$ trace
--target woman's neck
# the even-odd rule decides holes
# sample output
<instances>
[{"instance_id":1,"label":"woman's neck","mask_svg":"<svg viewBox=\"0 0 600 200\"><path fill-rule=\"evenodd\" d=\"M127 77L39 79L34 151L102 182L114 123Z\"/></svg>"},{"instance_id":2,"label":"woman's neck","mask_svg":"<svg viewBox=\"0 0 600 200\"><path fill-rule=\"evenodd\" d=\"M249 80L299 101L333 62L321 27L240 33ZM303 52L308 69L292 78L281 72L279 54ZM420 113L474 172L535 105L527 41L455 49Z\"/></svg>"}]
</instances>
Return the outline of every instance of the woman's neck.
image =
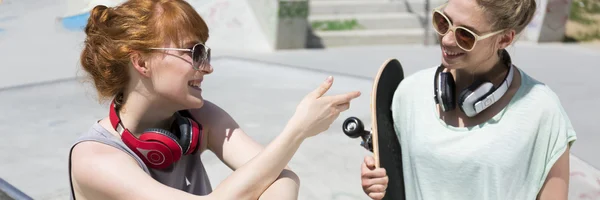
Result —
<instances>
[{"instance_id":1,"label":"woman's neck","mask_svg":"<svg viewBox=\"0 0 600 200\"><path fill-rule=\"evenodd\" d=\"M156 101L136 92L132 92L123 96L123 103L117 111L121 120L123 126L136 136L142 133L145 129L152 128L157 128L168 129L174 120L173 115L177 110L169 108L162 103Z\"/></svg>"},{"instance_id":2,"label":"woman's neck","mask_svg":"<svg viewBox=\"0 0 600 200\"><path fill-rule=\"evenodd\" d=\"M456 69L451 72L455 78L457 89L461 90L467 87L477 80L488 80L497 85L501 83L502 79L508 71L508 67L501 61L498 54L494 54L491 58L480 64L480 65L462 69Z\"/></svg>"}]
</instances>

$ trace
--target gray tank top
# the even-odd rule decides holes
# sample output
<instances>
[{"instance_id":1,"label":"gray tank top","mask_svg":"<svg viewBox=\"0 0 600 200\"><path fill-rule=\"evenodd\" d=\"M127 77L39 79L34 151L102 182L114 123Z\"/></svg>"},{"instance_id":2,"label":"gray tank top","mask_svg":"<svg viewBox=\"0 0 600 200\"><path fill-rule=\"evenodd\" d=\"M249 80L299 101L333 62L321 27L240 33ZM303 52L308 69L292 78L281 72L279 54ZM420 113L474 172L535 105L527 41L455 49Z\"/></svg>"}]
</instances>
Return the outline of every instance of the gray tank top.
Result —
<instances>
[{"instance_id":1,"label":"gray tank top","mask_svg":"<svg viewBox=\"0 0 600 200\"><path fill-rule=\"evenodd\" d=\"M189 193L197 195L206 195L212 192L212 190L208 176L202 163L199 151L191 155L182 156L180 160L174 164L174 166L167 171L148 168L138 156L118 138L113 135L98 123L96 122L88 131L81 135L71 147L71 151L76 144L85 141L93 141L102 143L118 149L126 153L135 159L143 170L157 181L167 186ZM70 199L74 199L74 192L71 180L71 153L69 153L69 178L71 193Z\"/></svg>"}]
</instances>

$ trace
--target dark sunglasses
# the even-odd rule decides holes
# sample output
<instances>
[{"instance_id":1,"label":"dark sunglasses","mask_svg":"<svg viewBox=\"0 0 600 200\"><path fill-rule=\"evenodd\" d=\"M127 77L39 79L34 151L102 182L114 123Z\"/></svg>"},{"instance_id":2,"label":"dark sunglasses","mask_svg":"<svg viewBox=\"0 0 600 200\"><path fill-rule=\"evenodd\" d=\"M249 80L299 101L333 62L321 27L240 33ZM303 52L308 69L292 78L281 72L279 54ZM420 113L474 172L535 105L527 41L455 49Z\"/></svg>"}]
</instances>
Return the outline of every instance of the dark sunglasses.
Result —
<instances>
[{"instance_id":1,"label":"dark sunglasses","mask_svg":"<svg viewBox=\"0 0 600 200\"><path fill-rule=\"evenodd\" d=\"M169 50L182 51L191 52L193 64L192 62L192 68L195 70L200 70L200 67L206 68L209 64L210 66L211 53L211 49L203 44L199 43L194 45L191 49L173 48L151 48L149 49L160 50Z\"/></svg>"},{"instance_id":2,"label":"dark sunglasses","mask_svg":"<svg viewBox=\"0 0 600 200\"><path fill-rule=\"evenodd\" d=\"M485 39L502 32L505 29L500 30L480 36L476 34L472 31L464 27L460 26L454 26L448 18L444 13L439 10L447 4L443 4L443 5L439 7L434 9L432 19L433 26L437 33L442 36L446 35L449 31L453 31L458 46L462 49L466 51L471 51L475 46L478 41Z\"/></svg>"}]
</instances>

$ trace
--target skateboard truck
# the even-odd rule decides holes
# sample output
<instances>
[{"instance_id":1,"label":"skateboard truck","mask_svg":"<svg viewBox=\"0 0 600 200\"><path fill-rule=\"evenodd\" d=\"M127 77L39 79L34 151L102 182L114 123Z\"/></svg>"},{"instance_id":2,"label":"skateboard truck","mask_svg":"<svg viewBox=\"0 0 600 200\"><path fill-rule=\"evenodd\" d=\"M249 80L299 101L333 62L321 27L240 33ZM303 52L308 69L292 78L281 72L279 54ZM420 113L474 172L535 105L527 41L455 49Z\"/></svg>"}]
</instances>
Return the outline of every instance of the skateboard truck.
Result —
<instances>
[{"instance_id":1,"label":"skateboard truck","mask_svg":"<svg viewBox=\"0 0 600 200\"><path fill-rule=\"evenodd\" d=\"M352 138L356 138L360 136L362 139L361 146L370 151L373 152L372 136L371 132L364 129L364 125L361 120L356 117L348 117L343 123L342 127L343 131L348 137Z\"/></svg>"}]
</instances>

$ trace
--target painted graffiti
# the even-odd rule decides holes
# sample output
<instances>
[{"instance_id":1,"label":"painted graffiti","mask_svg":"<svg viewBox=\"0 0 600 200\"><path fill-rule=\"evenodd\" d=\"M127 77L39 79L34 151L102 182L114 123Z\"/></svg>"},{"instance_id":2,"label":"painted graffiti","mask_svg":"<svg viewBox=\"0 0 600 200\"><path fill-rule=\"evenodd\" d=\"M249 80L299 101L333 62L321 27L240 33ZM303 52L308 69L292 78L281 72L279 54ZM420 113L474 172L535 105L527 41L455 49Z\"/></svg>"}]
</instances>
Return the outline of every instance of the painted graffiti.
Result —
<instances>
[{"instance_id":1,"label":"painted graffiti","mask_svg":"<svg viewBox=\"0 0 600 200\"><path fill-rule=\"evenodd\" d=\"M203 18L209 27L210 33L210 40L206 43L215 48L232 49L240 50L243 49L267 49L270 47L257 16L254 12L251 3L256 3L245 0L189 0L190 3Z\"/></svg>"},{"instance_id":2,"label":"painted graffiti","mask_svg":"<svg viewBox=\"0 0 600 200\"><path fill-rule=\"evenodd\" d=\"M570 182L582 182L587 183L591 188L571 188L570 190L575 193L569 196L574 197L578 200L593 200L600 199L600 176L595 176L587 174L585 172L577 170L572 170L570 173Z\"/></svg>"},{"instance_id":3,"label":"painted graffiti","mask_svg":"<svg viewBox=\"0 0 600 200\"><path fill-rule=\"evenodd\" d=\"M224 26L231 29L243 27L243 23L238 14L243 14L239 12L236 12L236 7L231 5L233 4L229 1L225 0L220 0L209 6L207 10L199 10L206 19L207 23L215 27L219 27Z\"/></svg>"}]
</instances>

